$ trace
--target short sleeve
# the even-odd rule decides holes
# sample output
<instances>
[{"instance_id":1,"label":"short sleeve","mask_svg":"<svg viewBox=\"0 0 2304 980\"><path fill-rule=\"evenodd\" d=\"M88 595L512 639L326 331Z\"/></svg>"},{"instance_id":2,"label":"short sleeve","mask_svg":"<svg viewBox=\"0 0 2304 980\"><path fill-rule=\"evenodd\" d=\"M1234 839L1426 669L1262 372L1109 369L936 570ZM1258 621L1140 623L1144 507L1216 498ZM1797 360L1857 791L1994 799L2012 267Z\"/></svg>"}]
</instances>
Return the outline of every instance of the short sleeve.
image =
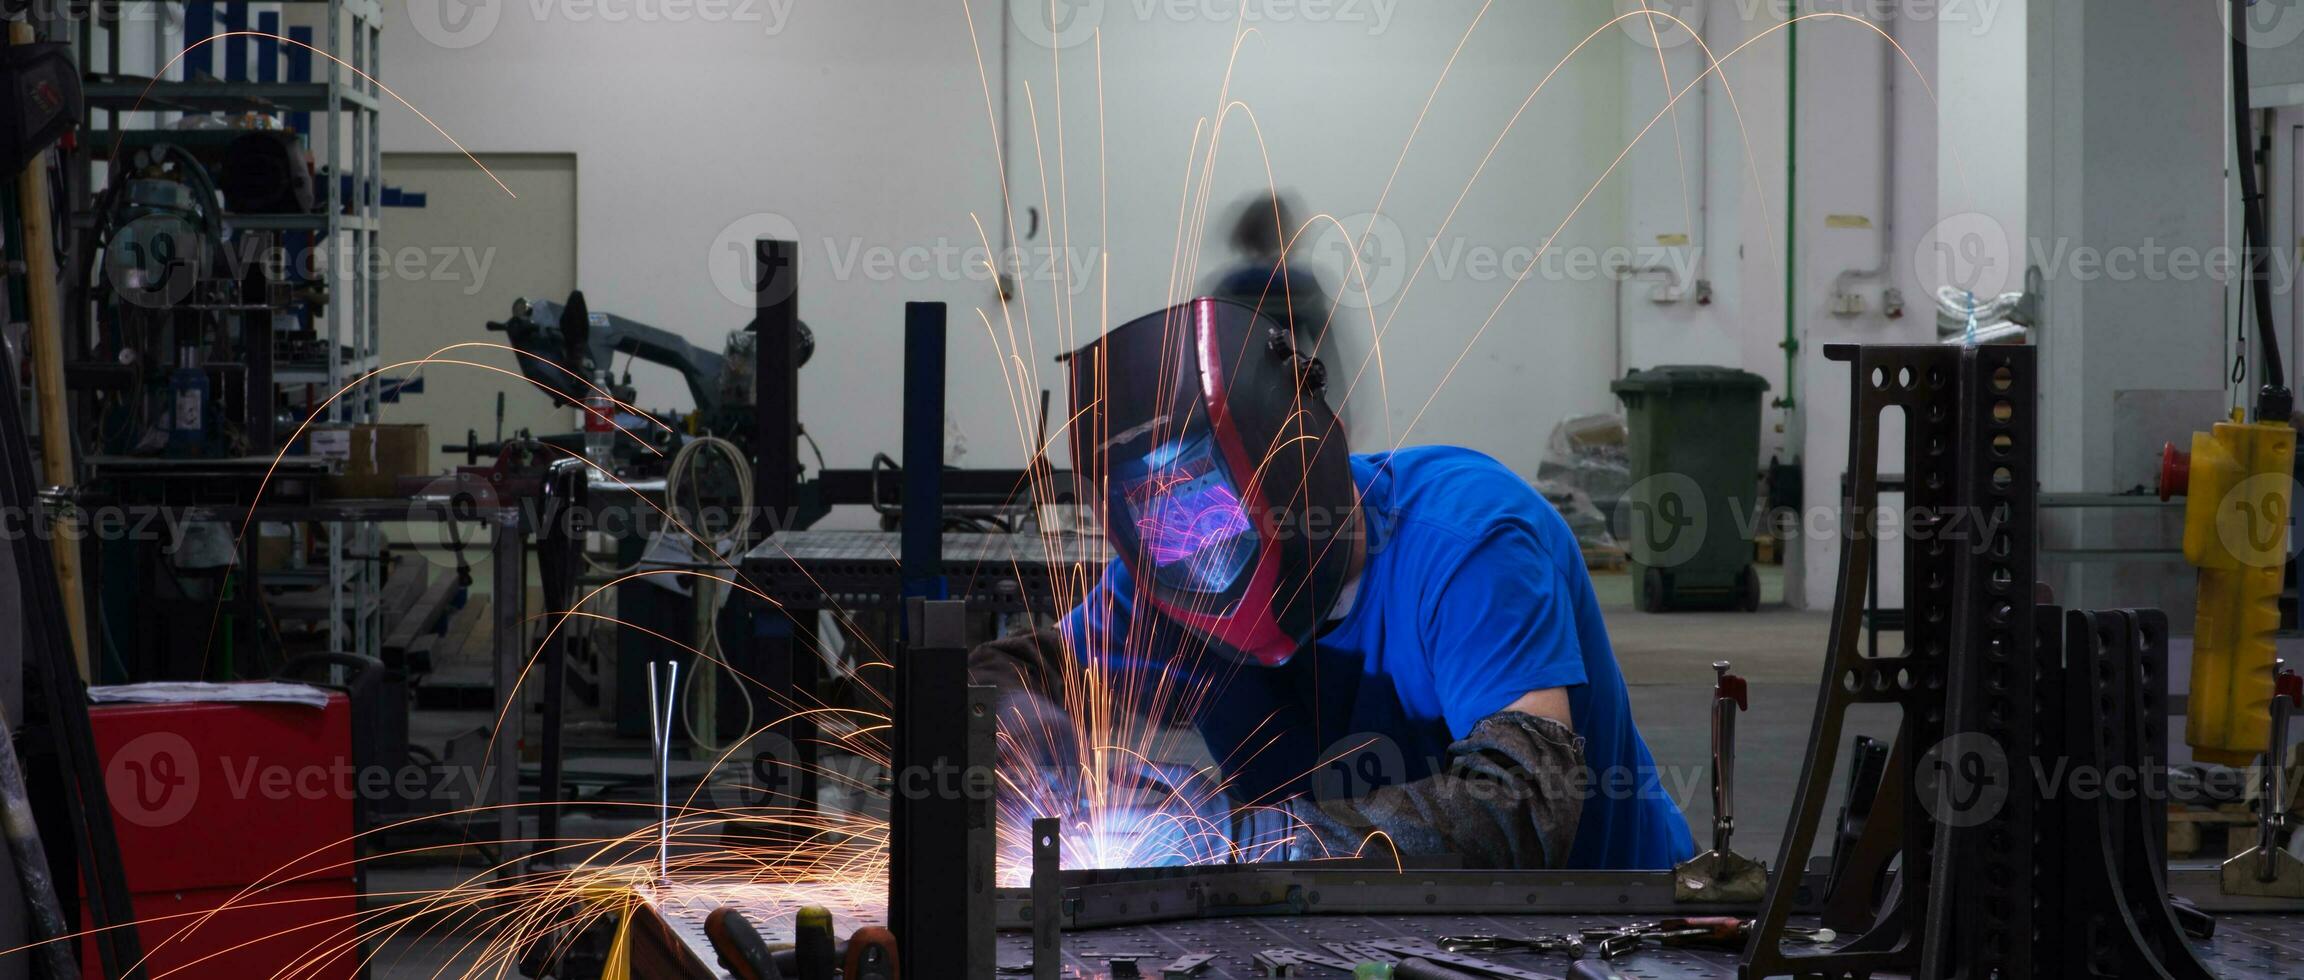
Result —
<instances>
[{"instance_id":1,"label":"short sleeve","mask_svg":"<svg viewBox=\"0 0 2304 980\"><path fill-rule=\"evenodd\" d=\"M1435 689L1452 737L1464 738L1478 722L1532 691L1584 685L1587 679L1570 589L1533 529L1511 522L1491 528L1452 563L1440 562L1426 635Z\"/></svg>"}]
</instances>

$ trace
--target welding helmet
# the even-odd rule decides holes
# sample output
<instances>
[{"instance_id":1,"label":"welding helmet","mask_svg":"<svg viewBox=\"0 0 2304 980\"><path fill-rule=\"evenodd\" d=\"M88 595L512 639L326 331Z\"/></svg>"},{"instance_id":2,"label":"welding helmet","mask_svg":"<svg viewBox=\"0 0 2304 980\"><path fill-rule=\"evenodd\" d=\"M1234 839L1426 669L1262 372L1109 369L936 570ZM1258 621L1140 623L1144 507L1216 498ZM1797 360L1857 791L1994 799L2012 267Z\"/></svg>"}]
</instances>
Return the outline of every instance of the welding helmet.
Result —
<instances>
[{"instance_id":1,"label":"welding helmet","mask_svg":"<svg viewBox=\"0 0 2304 980\"><path fill-rule=\"evenodd\" d=\"M1071 447L1086 499L1100 501L1105 532L1136 587L1137 600L1201 638L1220 654L1263 666L1280 666L1309 641L1336 603L1357 558L1357 500L1343 427L1324 400L1325 370L1318 360L1299 353L1286 329L1246 306L1204 297L1124 324L1069 356L1073 413Z\"/></svg>"}]
</instances>

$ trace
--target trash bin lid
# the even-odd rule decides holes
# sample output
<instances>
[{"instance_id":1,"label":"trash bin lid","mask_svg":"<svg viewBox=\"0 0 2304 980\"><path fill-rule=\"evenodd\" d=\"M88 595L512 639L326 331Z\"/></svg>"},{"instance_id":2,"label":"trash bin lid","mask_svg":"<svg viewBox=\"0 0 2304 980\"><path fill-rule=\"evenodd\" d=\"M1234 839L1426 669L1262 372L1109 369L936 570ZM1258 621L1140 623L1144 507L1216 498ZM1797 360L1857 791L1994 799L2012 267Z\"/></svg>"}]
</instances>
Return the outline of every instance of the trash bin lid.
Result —
<instances>
[{"instance_id":1,"label":"trash bin lid","mask_svg":"<svg viewBox=\"0 0 2304 980\"><path fill-rule=\"evenodd\" d=\"M1667 365L1648 369L1631 371L1626 376L1611 383L1611 391L1620 394L1669 394L1677 390L1750 391L1757 392L1769 390L1770 386L1765 378L1757 374L1736 368L1706 365Z\"/></svg>"}]
</instances>

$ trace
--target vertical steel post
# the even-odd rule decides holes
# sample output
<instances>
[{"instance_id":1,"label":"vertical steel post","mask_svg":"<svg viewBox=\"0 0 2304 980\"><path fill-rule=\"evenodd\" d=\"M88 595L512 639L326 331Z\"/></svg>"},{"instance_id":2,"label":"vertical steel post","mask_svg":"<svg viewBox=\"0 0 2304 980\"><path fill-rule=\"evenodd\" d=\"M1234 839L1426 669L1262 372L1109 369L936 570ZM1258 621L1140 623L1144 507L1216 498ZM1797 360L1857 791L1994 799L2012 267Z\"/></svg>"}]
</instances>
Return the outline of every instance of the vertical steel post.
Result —
<instances>
[{"instance_id":1,"label":"vertical steel post","mask_svg":"<svg viewBox=\"0 0 2304 980\"><path fill-rule=\"evenodd\" d=\"M944 303L916 302L906 304L903 417L903 487L901 529L902 594L940 600L948 594L942 570L941 472L945 429L946 340L946 308Z\"/></svg>"},{"instance_id":2,"label":"vertical steel post","mask_svg":"<svg viewBox=\"0 0 2304 980\"><path fill-rule=\"evenodd\" d=\"M988 823L982 808L991 790L988 761L972 757L983 740L974 730L990 717L983 698L967 685L964 605L959 601L906 600L905 644L896 659L893 697L889 919L899 942L899 962L943 962L976 943L990 941L988 874L973 866L972 857L986 848L973 836Z\"/></svg>"},{"instance_id":3,"label":"vertical steel post","mask_svg":"<svg viewBox=\"0 0 2304 980\"><path fill-rule=\"evenodd\" d=\"M1032 962L1034 980L1059 980L1062 975L1060 859L1061 845L1061 827L1056 817L1034 819L1032 826L1032 868L1030 886L1032 901L1033 958Z\"/></svg>"},{"instance_id":4,"label":"vertical steel post","mask_svg":"<svg viewBox=\"0 0 2304 980\"><path fill-rule=\"evenodd\" d=\"M799 252L797 242L762 238L755 243L754 281L756 317L751 329L756 333L754 390L756 431L753 445L755 498L760 511L753 531L760 536L772 534L796 519L798 456L797 366Z\"/></svg>"},{"instance_id":5,"label":"vertical steel post","mask_svg":"<svg viewBox=\"0 0 2304 980\"><path fill-rule=\"evenodd\" d=\"M492 601L494 617L493 655L494 699L498 717L491 746L489 805L498 806L500 876L511 876L520 837L518 803L519 744L523 731L524 713L518 685L528 657L525 635L526 552L521 507L506 499L491 516L494 527Z\"/></svg>"}]
</instances>

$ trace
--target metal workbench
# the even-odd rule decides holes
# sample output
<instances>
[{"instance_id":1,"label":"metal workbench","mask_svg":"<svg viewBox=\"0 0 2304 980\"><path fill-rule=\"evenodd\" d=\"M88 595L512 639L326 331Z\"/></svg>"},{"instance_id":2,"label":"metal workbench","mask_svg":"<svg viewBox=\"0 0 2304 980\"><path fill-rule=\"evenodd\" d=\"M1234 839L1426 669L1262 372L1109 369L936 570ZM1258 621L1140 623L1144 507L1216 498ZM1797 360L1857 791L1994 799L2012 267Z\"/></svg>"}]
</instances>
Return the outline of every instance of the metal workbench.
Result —
<instances>
[{"instance_id":1,"label":"metal workbench","mask_svg":"<svg viewBox=\"0 0 2304 980\"><path fill-rule=\"evenodd\" d=\"M1068 533L1025 533L947 533L942 535L942 567L951 598L966 601L971 611L1061 613L1070 607L1111 556L1103 537ZM896 532L856 531L789 531L773 534L746 554L742 569L752 583L788 609L893 609L902 594L900 535Z\"/></svg>"},{"instance_id":2,"label":"metal workbench","mask_svg":"<svg viewBox=\"0 0 2304 980\"><path fill-rule=\"evenodd\" d=\"M1159 978L1161 966L1190 953L1210 953L1217 957L1193 977L1212 979L1261 977L1253 958L1265 949L1286 948L1324 954L1324 943L1361 943L1389 939L1429 941L1440 935L1476 934L1528 936L1568 933L1589 927L1610 927L1641 921L1639 917L1616 915L1357 915L1223 918L1105 929L1066 934L1065 955L1068 977L1113 977L1113 958L1134 958L1142 976ZM2218 938L2195 944L2209 968L2230 979L2289 975L2304 956L2304 917L2250 914L2220 916ZM1735 976L1736 953L1689 949L1650 948L1612 960L1618 971L1639 980L1715 979ZM1564 955L1481 954L1482 959L1551 976L1564 975L1569 962ZM1005 972L1031 962L1031 939L1027 934L1005 933L999 939L999 963ZM1308 977L1344 977L1334 970L1306 966L1299 974Z\"/></svg>"},{"instance_id":3,"label":"metal workbench","mask_svg":"<svg viewBox=\"0 0 2304 980\"><path fill-rule=\"evenodd\" d=\"M1428 943L1447 935L1546 936L1617 927L1681 915L1750 914L1746 906L1675 903L1667 874L1659 872L1409 871L1337 863L1062 872L1062 949L1066 978L1115 977L1113 959L1132 960L1140 976L1161 977L1161 967L1194 953L1214 956L1194 978L1260 977L1257 955L1272 950L1294 950L1349 959L1326 944L1365 944L1389 940ZM642 889L643 905L662 926L670 974L699 979L728 977L703 934L703 915L723 903L741 907L771 942L790 939L792 912L802 904L824 905L843 928L880 920L879 895L841 885L737 886L700 884ZM2207 965L2223 978L2286 976L2304 956L2304 915L2294 902L2222 896L2213 866L2184 864L2170 871L2170 889L2217 915L2216 938L2193 942ZM1612 961L1623 974L1642 980L1732 977L1737 952L1649 946ZM1002 975L1026 976L1034 954L1029 888L998 889L996 962ZM1480 954L1481 959L1550 976L1562 976L1569 961L1561 954ZM1303 965L1301 977L1343 976L1339 971ZM1820 871L1806 885L1821 885Z\"/></svg>"}]
</instances>

